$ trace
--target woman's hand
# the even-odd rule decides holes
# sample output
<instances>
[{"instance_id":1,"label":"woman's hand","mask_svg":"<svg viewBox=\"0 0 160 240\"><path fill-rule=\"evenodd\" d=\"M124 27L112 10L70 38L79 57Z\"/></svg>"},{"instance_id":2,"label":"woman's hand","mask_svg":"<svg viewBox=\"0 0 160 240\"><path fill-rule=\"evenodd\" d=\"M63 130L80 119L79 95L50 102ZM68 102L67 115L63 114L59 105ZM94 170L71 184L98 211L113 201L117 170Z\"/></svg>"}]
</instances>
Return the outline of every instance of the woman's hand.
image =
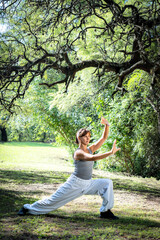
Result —
<instances>
[{"instance_id":1,"label":"woman's hand","mask_svg":"<svg viewBox=\"0 0 160 240\"><path fill-rule=\"evenodd\" d=\"M109 126L109 122L103 117L101 117L101 123L105 125Z\"/></svg>"},{"instance_id":2,"label":"woman's hand","mask_svg":"<svg viewBox=\"0 0 160 240\"><path fill-rule=\"evenodd\" d=\"M117 151L121 150L121 148L117 148L116 145L116 139L113 144L111 152L113 153L111 154L115 154Z\"/></svg>"}]
</instances>

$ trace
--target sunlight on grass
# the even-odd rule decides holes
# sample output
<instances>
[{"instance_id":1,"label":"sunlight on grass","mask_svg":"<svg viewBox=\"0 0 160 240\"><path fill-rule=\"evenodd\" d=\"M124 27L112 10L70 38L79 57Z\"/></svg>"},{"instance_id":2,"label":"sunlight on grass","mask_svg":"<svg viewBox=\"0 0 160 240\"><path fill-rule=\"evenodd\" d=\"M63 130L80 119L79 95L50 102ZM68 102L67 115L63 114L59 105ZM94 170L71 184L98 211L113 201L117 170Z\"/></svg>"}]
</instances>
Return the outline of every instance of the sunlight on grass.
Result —
<instances>
[{"instance_id":1,"label":"sunlight on grass","mask_svg":"<svg viewBox=\"0 0 160 240\"><path fill-rule=\"evenodd\" d=\"M64 147L54 147L50 144L36 143L18 143L14 142L16 143L10 143L0 144L0 162L1 168L6 169L16 169L49 170L53 170L55 165L56 165L56 170L59 171L63 171L63 166L65 170L66 169L69 169L69 164L67 164L67 163L69 156L67 149Z\"/></svg>"},{"instance_id":2,"label":"sunlight on grass","mask_svg":"<svg viewBox=\"0 0 160 240\"><path fill-rule=\"evenodd\" d=\"M121 218L117 221L99 219L99 211L102 201L98 195L85 195L70 202L61 208L46 215L37 216L29 215L22 217L17 216L17 212L22 205L26 203L33 203L33 202L51 195L69 176L73 170L73 166L69 164L68 157L68 153L66 147L54 147L50 144L34 143L8 143L4 144L0 144L0 162L1 166L0 171L0 197L1 201L0 210L0 239L8 240L51 239L92 240L139 240L143 239L148 240L160 240L160 184L155 178L144 178L126 175L126 174L106 172L94 169L93 178L112 178L114 185L115 205L112 211Z\"/></svg>"}]
</instances>

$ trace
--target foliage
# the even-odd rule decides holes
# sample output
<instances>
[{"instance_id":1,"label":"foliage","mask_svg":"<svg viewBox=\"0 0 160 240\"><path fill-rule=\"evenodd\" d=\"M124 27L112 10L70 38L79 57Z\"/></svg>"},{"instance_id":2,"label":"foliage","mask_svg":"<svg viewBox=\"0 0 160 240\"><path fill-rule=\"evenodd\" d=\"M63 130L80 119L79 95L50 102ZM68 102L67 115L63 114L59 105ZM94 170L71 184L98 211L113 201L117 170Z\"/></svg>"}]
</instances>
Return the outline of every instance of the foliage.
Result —
<instances>
[{"instance_id":1,"label":"foliage","mask_svg":"<svg viewBox=\"0 0 160 240\"><path fill-rule=\"evenodd\" d=\"M156 114L147 99L150 93L150 86L148 76L143 72L138 71L134 73L126 84L126 88L129 92L123 96L117 95L112 99L112 89L110 84L107 89L103 89L102 84L98 84L93 74L91 76L89 71L83 71L85 72L79 76L79 84L71 84L66 94L62 96L62 92L56 92L53 96L52 107L57 106L60 112L66 113L71 117L79 122L83 127L87 126L91 130L92 134L91 142L98 140L102 133L103 127L100 123L101 116L105 116L110 123L110 134L106 143L101 148L101 152L108 151L111 149L114 139L117 139L117 143L121 148L121 152L116 154L117 155L97 162L95 166L97 168L115 171L125 171L129 173L144 176L154 176L159 178L159 171L160 165L159 161L160 157L157 150L159 145L159 139ZM108 74L106 76L107 80L112 79L112 75Z\"/></svg>"},{"instance_id":2,"label":"foliage","mask_svg":"<svg viewBox=\"0 0 160 240\"><path fill-rule=\"evenodd\" d=\"M23 101L16 101L21 106L21 110L16 115L10 116L10 118L5 124L8 133L9 141L31 141L52 142L56 142L57 145L62 145L64 144L69 146L72 155L75 148L75 134L79 127L79 123L74 118L70 116L65 113L60 112L56 106L49 110L49 104L53 96L53 92L57 93L55 90L48 92L43 86L43 88L39 86L39 79L37 79L36 84L31 84L29 89Z\"/></svg>"},{"instance_id":3,"label":"foliage","mask_svg":"<svg viewBox=\"0 0 160 240\"><path fill-rule=\"evenodd\" d=\"M156 80L160 73L158 45L159 20L159 3L157 0L149 1L136 1L131 0L125 1L109 0L101 1L91 0L85 1L69 0L32 1L28 0L22 1L15 0L8 4L4 1L1 7L1 14L3 21L8 27L1 35L1 47L0 51L2 56L0 72L1 80L1 102L2 106L11 112L14 110L15 100L23 97L30 84L38 77L42 78L41 84L50 87L64 83L67 90L70 83L77 79L76 74L84 69L93 67L97 72L97 78L102 79L106 72L114 72L115 80L114 85L116 93L119 90L125 90L123 85L129 74L134 72L135 69L140 69L145 71L153 76L152 87L157 87L158 81ZM59 76L51 79L46 77L48 70L54 71L54 75ZM158 97L154 92L154 96Z\"/></svg>"},{"instance_id":4,"label":"foliage","mask_svg":"<svg viewBox=\"0 0 160 240\"><path fill-rule=\"evenodd\" d=\"M74 139L76 131L83 126L88 126L92 131L92 141L98 139L102 130L100 123L100 118L103 114L111 124L111 132L108 141L101 151L109 150L112 146L113 141L116 137L122 150L117 156L97 163L96 167L100 168L125 171L136 174L159 177L158 172L160 164L159 152L152 150L159 147L160 123L160 108L159 53L158 49L159 45L158 35L159 31L159 4L158 0L148 1L134 0L124 1L97 1L91 0L85 1L67 0L33 1L28 0L20 1L16 0L8 2L4 1L0 6L2 25L8 27L1 32L0 101L1 116L0 124L7 127L10 140L54 141L58 143L70 145L72 154L75 148ZM7 111L11 113L16 111L18 115L10 117L9 122ZM21 106L21 110L17 110L17 106ZM48 86L49 90L44 87Z\"/></svg>"}]
</instances>

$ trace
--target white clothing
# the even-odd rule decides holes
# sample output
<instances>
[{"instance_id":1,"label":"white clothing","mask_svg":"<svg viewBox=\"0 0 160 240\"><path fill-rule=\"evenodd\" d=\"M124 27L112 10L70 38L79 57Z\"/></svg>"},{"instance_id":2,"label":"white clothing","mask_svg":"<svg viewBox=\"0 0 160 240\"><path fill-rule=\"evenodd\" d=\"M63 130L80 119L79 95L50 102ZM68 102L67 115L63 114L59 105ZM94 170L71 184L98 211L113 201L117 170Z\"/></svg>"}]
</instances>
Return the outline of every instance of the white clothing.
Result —
<instances>
[{"instance_id":1,"label":"white clothing","mask_svg":"<svg viewBox=\"0 0 160 240\"><path fill-rule=\"evenodd\" d=\"M34 215L45 214L52 211L57 209L69 202L83 195L97 195L97 194L101 196L103 200L102 205L100 209L100 212L104 212L108 210L109 209L113 208L114 202L113 185L112 180L108 179L98 179L94 180L90 179L91 180L86 180L79 178L72 174L64 184L58 188L56 192L48 198L44 199L45 200L40 200L32 204L26 204L25 203L24 208L29 210L29 213Z\"/></svg>"}]
</instances>

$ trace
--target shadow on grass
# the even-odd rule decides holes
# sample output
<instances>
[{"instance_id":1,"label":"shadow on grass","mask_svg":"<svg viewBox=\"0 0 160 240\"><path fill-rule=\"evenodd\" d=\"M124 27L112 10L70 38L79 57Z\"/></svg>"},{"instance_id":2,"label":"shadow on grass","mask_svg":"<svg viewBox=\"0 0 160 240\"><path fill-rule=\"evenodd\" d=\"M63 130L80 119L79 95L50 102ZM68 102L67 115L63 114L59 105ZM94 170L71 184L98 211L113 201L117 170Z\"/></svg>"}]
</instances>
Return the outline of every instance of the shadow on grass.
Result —
<instances>
[{"instance_id":1,"label":"shadow on grass","mask_svg":"<svg viewBox=\"0 0 160 240\"><path fill-rule=\"evenodd\" d=\"M114 220L100 219L98 214L86 213L81 213L80 211L74 212L76 213L67 214L63 211L59 209L55 214L51 214L36 216L30 215L23 217L11 216L10 221L13 225L18 226L20 229L16 231L2 231L0 235L1 239L9 240L10 239L24 239L22 240L31 239L93 239L101 239L101 235L106 234L106 240L109 233L109 239L115 239L115 234L122 237L121 234L133 236L131 239L142 239L135 235L139 233L143 233L144 239L154 239L158 240L160 238L155 238L154 236L150 237L160 226L158 222L151 220L147 219L143 219L136 217L129 217L123 216L118 220ZM39 234L34 232L35 227L38 230ZM152 231L147 232L149 228ZM130 239L126 237L125 239ZM43 229L40 227L43 226ZM25 227L28 226L28 228ZM91 238L96 237L97 238Z\"/></svg>"},{"instance_id":2,"label":"shadow on grass","mask_svg":"<svg viewBox=\"0 0 160 240\"><path fill-rule=\"evenodd\" d=\"M114 189L121 190L129 191L134 192L136 192L142 195L143 194L149 194L152 198L152 196L159 197L160 197L160 190L159 186L147 186L146 184L139 182L136 181L136 177L134 182L132 179L126 179L114 178L112 179L113 181ZM101 178L100 176L96 175L94 175L94 178ZM150 181L152 182L152 178Z\"/></svg>"},{"instance_id":3,"label":"shadow on grass","mask_svg":"<svg viewBox=\"0 0 160 240\"><path fill-rule=\"evenodd\" d=\"M39 236L39 235L34 234L26 232L19 234L18 233L14 235L11 233L10 235L7 230L5 234L5 231L2 236L2 234L0 235L0 239L9 240L32 240L43 239L40 237ZM59 239L63 239L61 238L56 238L57 240ZM46 235L46 238L43 238L44 239L48 239ZM56 239L54 238L48 238L51 239Z\"/></svg>"},{"instance_id":4,"label":"shadow on grass","mask_svg":"<svg viewBox=\"0 0 160 240\"><path fill-rule=\"evenodd\" d=\"M24 196L24 192L17 191L13 191L4 189L0 189L0 200L1 198L0 205L0 218L3 218L5 214L5 216L9 215L9 217L12 212L16 213L15 214L18 212L19 207L26 203L31 203L35 201L35 198L26 198L28 197ZM36 192L37 194L37 191Z\"/></svg>"},{"instance_id":5,"label":"shadow on grass","mask_svg":"<svg viewBox=\"0 0 160 240\"><path fill-rule=\"evenodd\" d=\"M28 203L32 203L39 199L25 197L27 193L19 191L13 191L5 189L0 189L0 196L1 202L0 209L0 239L11 240L50 239L94 239L93 237L97 237L95 239L115 239L115 231L117 235L121 239L121 234L128 234L133 237L131 239L142 239L141 237L136 237L138 233L143 234L143 239L158 239L157 237L149 238L160 228L160 224L156 221L144 218L141 218L141 214L137 217L131 216L121 216L120 211L118 215L121 219L114 221L115 220L99 219L99 213L96 214L92 212L82 212L81 209L68 213L63 210L59 209L49 214L36 216L32 215L27 215L23 217L18 216L17 213L19 209L23 204ZM102 238L100 237L106 235L106 238ZM30 195L34 194L32 191ZM125 239L129 239L131 238L123 238ZM38 192L36 190L36 195Z\"/></svg>"},{"instance_id":6,"label":"shadow on grass","mask_svg":"<svg viewBox=\"0 0 160 240\"><path fill-rule=\"evenodd\" d=\"M150 187L145 185L141 183L137 183L135 180L135 182L132 180L127 179L126 181L126 178L124 182L124 180L116 179L114 179L114 189L124 190L129 191L136 192L140 194L148 194L152 196L154 195L156 197L160 197L160 190L157 186L157 188L152 186Z\"/></svg>"},{"instance_id":7,"label":"shadow on grass","mask_svg":"<svg viewBox=\"0 0 160 240\"><path fill-rule=\"evenodd\" d=\"M71 173L67 172L51 171L39 171L9 170L0 170L0 182L4 184L8 184L12 183L17 184L31 184L38 183L42 184L44 183L49 184L60 183L60 184L65 182L70 175ZM142 183L127 179L123 180L118 178L117 179L113 179L114 187L114 189L129 191L136 192L139 194L146 194L152 197L154 196L156 197L160 197L160 190L158 187L152 186L147 186ZM99 176L94 175L94 177L99 178Z\"/></svg>"},{"instance_id":8,"label":"shadow on grass","mask_svg":"<svg viewBox=\"0 0 160 240\"><path fill-rule=\"evenodd\" d=\"M17 184L22 184L41 183L52 183L50 184L58 183L62 183L66 181L70 174L67 172L48 171L43 172L39 171L28 171L8 170L0 170L0 182L6 184L6 183L10 184L11 182Z\"/></svg>"},{"instance_id":9,"label":"shadow on grass","mask_svg":"<svg viewBox=\"0 0 160 240\"><path fill-rule=\"evenodd\" d=\"M61 213L59 214L54 214L50 213L45 215L47 218L55 219L60 221L63 219L69 222L77 222L86 223L90 225L97 226L97 227L101 225L101 224L105 224L108 223L114 225L118 225L119 223L124 225L124 227L126 227L130 224L133 224L139 226L144 226L146 225L148 227L160 227L160 223L159 223L156 221L151 220L147 219L142 219L137 217L133 217L119 216L119 218L118 220L114 220L104 219L99 218L99 214L86 213L82 213L77 211L76 213L68 215L63 215L63 212L60 210L57 211ZM36 217L35 215L34 217Z\"/></svg>"}]
</instances>

